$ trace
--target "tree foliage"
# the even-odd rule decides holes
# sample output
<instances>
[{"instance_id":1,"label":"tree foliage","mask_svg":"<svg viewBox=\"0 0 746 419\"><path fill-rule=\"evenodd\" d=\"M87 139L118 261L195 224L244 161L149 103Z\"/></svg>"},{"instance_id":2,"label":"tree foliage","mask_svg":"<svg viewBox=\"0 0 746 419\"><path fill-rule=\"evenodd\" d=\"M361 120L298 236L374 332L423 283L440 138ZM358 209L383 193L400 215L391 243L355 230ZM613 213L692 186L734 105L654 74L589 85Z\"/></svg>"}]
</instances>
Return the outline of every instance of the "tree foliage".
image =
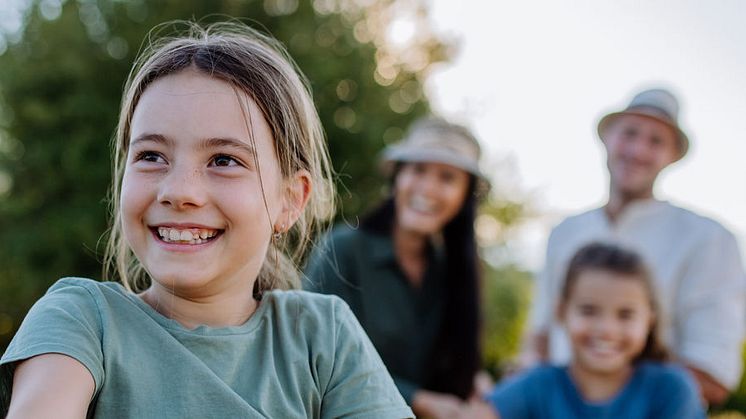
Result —
<instances>
[{"instance_id":1,"label":"tree foliage","mask_svg":"<svg viewBox=\"0 0 746 419\"><path fill-rule=\"evenodd\" d=\"M122 87L134 57L153 26L172 19L195 19L205 23L235 17L247 18L251 26L268 31L284 43L310 81L316 103L329 140L331 155L341 180L341 211L348 215L357 214L379 198L382 180L378 175L375 157L386 141L398 139L412 120L430 111L421 86L431 64L447 59L447 46L427 30L419 1L300 0L204 0L190 1L44 0L31 2L24 10L23 31L1 37L0 67L0 349L5 347L31 304L59 277L74 275L100 278L100 239L107 226L107 188L110 182L109 143L115 127ZM386 41L386 30L395 14L408 9L418 29L405 49L392 49Z\"/></svg>"},{"instance_id":2,"label":"tree foliage","mask_svg":"<svg viewBox=\"0 0 746 419\"><path fill-rule=\"evenodd\" d=\"M484 317L483 340L482 344L484 365L486 369L496 376L503 375L505 368L509 366L519 351L528 312L530 289L532 284L530 273L512 265L507 265L496 267L486 264L483 281L483 288Z\"/></svg>"}]
</instances>

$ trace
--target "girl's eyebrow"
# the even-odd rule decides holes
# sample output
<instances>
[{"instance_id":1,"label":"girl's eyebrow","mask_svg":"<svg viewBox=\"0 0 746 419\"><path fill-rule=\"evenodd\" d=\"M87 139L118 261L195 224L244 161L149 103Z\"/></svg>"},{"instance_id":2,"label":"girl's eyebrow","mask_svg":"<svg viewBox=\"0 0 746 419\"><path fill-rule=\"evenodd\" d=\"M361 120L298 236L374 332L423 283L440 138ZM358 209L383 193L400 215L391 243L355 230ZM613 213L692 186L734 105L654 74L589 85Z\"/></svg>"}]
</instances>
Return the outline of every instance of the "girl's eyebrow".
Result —
<instances>
[{"instance_id":1,"label":"girl's eyebrow","mask_svg":"<svg viewBox=\"0 0 746 419\"><path fill-rule=\"evenodd\" d=\"M254 147L244 142L237 139L226 137L214 137L203 140L199 145L199 148L203 150L214 148L227 147L240 150L252 156L256 154ZM168 146L173 145L173 141L165 136L158 134L145 133L137 137L131 141L130 146L143 142L153 142L166 145Z\"/></svg>"},{"instance_id":2,"label":"girl's eyebrow","mask_svg":"<svg viewBox=\"0 0 746 419\"><path fill-rule=\"evenodd\" d=\"M237 139L226 137L215 137L203 140L200 145L200 149L206 149L226 147L233 148L240 150L252 156L256 154L255 150L253 146Z\"/></svg>"},{"instance_id":3,"label":"girl's eyebrow","mask_svg":"<svg viewBox=\"0 0 746 419\"><path fill-rule=\"evenodd\" d=\"M163 136L159 134L154 134L146 133L140 135L131 141L129 145L132 146L138 143L143 142L153 142L168 145L172 145L172 141Z\"/></svg>"}]
</instances>

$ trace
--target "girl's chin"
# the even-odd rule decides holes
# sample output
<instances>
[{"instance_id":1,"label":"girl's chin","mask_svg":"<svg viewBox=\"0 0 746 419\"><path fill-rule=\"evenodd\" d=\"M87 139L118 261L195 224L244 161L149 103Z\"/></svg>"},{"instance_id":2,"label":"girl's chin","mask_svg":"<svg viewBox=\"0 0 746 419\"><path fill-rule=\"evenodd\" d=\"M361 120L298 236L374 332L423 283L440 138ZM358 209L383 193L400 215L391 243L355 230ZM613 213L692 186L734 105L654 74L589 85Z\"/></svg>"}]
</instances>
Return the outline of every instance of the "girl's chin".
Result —
<instances>
[{"instance_id":1,"label":"girl's chin","mask_svg":"<svg viewBox=\"0 0 746 419\"><path fill-rule=\"evenodd\" d=\"M163 289L184 291L203 288L211 282L210 278L186 274L179 274L169 273L171 274L155 275L152 276L154 284Z\"/></svg>"}]
</instances>

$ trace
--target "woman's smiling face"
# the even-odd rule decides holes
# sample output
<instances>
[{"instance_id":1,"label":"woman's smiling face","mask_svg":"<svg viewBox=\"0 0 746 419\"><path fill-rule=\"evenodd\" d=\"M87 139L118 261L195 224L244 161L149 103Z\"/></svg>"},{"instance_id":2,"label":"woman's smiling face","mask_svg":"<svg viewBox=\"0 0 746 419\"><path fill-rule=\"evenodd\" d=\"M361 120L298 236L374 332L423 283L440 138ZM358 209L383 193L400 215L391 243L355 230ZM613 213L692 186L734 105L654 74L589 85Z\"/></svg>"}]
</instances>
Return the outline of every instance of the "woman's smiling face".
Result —
<instances>
[{"instance_id":1,"label":"woman's smiling face","mask_svg":"<svg viewBox=\"0 0 746 419\"><path fill-rule=\"evenodd\" d=\"M397 227L404 230L426 235L431 235L441 232L445 225L455 217L463 205L469 189L470 175L466 172L456 167L441 163L429 162L404 163L396 175L394 182L394 193L396 209Z\"/></svg>"},{"instance_id":2,"label":"woman's smiling face","mask_svg":"<svg viewBox=\"0 0 746 419\"><path fill-rule=\"evenodd\" d=\"M283 181L270 129L256 103L247 95L229 84L192 69L187 69L154 81L143 93L132 117L127 160L121 189L122 223L125 239L140 262L155 282L178 293L210 293L228 290L250 290L265 258L274 226L282 222L287 210L283 196Z\"/></svg>"}]
</instances>

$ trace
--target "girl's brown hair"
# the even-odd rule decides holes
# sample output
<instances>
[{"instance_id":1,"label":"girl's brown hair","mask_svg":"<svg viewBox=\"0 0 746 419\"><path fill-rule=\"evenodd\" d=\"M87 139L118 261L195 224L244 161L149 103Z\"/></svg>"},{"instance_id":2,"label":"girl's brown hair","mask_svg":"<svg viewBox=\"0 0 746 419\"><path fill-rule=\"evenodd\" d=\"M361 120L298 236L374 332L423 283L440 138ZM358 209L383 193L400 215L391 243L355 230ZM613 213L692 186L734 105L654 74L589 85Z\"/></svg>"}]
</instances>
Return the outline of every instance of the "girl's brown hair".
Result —
<instances>
[{"instance_id":1,"label":"girl's brown hair","mask_svg":"<svg viewBox=\"0 0 746 419\"><path fill-rule=\"evenodd\" d=\"M240 93L246 94L258 105L271 130L276 153L283 177L287 177L302 169L310 173L312 188L306 209L292 228L281 238L272 240L266 257L255 284L255 295L273 289L290 289L299 287L299 276L296 268L317 226L333 215L335 197L331 168L324 135L306 80L286 51L279 42L239 22L216 23L203 27L195 23L179 21L164 23L151 32L147 45L136 60L125 85L117 129L113 141L113 179L110 195L112 222L105 257L104 277L111 280L115 275L129 290L140 291L148 287L150 279L123 238L120 208L120 189L130 138L130 125L134 111L143 93L151 83L162 77L188 69L192 69L230 84ZM166 37L157 36L157 30L176 28L180 35ZM252 129L247 117L247 129Z\"/></svg>"},{"instance_id":2,"label":"girl's brown hair","mask_svg":"<svg viewBox=\"0 0 746 419\"><path fill-rule=\"evenodd\" d=\"M637 253L614 244L595 242L581 248L570 261L561 293L560 307L564 306L569 299L579 276L583 272L591 270L605 271L617 274L626 279L640 281L645 288L654 317L653 323L650 328L643 351L635 357L634 362L642 360L664 361L670 359L670 353L663 343L660 336L659 323L660 314L659 305L654 288L651 275L642 257Z\"/></svg>"}]
</instances>

